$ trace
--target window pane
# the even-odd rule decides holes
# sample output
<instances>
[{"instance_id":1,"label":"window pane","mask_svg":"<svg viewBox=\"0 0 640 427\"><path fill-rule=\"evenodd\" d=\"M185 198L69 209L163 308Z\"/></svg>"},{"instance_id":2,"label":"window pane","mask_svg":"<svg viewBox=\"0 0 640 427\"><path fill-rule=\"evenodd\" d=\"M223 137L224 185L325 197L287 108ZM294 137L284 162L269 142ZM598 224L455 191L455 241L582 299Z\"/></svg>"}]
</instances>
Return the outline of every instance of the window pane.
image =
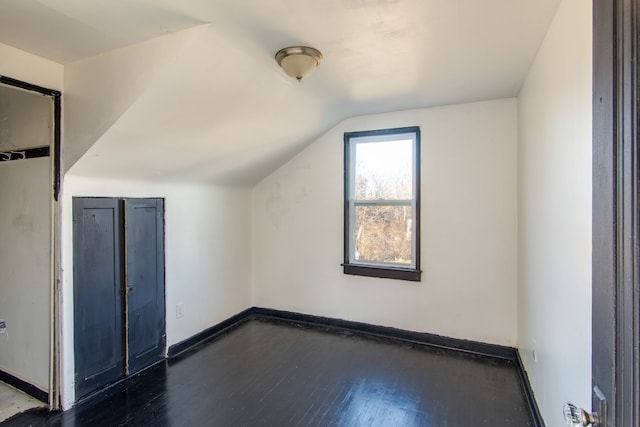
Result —
<instances>
[{"instance_id":1,"label":"window pane","mask_svg":"<svg viewBox=\"0 0 640 427\"><path fill-rule=\"evenodd\" d=\"M356 206L355 249L355 261L372 261L390 263L398 263L410 265L412 261L411 257L412 249L412 208L408 206Z\"/></svg>"},{"instance_id":2,"label":"window pane","mask_svg":"<svg viewBox=\"0 0 640 427\"><path fill-rule=\"evenodd\" d=\"M345 200L344 221L344 257L343 270L345 274L402 280L421 281L420 260L420 224L419 220L420 204L420 127L414 126L399 128L344 133Z\"/></svg>"},{"instance_id":3,"label":"window pane","mask_svg":"<svg viewBox=\"0 0 640 427\"><path fill-rule=\"evenodd\" d=\"M412 166L413 154L413 143L411 139L376 142L364 142L355 144L355 200L409 200L413 198L412 180L413 170Z\"/></svg>"}]
</instances>

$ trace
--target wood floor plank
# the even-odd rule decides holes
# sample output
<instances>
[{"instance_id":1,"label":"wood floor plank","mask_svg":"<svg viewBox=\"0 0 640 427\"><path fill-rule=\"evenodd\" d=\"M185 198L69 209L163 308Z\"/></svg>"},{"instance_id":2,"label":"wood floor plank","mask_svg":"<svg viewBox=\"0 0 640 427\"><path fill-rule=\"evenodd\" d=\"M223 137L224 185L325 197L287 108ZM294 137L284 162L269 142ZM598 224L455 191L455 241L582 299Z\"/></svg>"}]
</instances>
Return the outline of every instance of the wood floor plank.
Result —
<instances>
[{"instance_id":1,"label":"wood floor plank","mask_svg":"<svg viewBox=\"0 0 640 427\"><path fill-rule=\"evenodd\" d=\"M293 322L258 318L244 323L210 343L171 362L160 364L68 411L59 414L25 413L2 423L1 427L18 426L362 426L533 426L515 367L508 361L325 328L320 328Z\"/></svg>"}]
</instances>

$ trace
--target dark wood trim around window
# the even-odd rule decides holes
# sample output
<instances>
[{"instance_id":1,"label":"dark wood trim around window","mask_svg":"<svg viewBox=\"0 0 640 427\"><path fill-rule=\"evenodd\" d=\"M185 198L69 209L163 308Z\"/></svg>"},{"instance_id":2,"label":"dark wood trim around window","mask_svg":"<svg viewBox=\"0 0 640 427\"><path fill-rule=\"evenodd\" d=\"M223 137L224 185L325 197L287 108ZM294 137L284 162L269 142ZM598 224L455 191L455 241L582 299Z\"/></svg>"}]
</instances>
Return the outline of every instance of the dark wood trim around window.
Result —
<instances>
[{"instance_id":1,"label":"dark wood trim around window","mask_svg":"<svg viewBox=\"0 0 640 427\"><path fill-rule=\"evenodd\" d=\"M416 126L408 127L352 132L345 132L344 137L344 208L343 212L344 220L344 230L343 241L344 255L343 270L344 274L412 281L421 281L420 258L420 222L421 177L420 173L421 167L421 141L420 128ZM415 222L412 226L415 234L415 255L416 263L415 268L392 267L358 264L353 264L349 262L350 249L349 244L349 220L350 216L349 197L350 184L349 180L350 156L350 139L358 137L392 135L415 132L416 140L415 162L416 162L414 183L416 195L415 212Z\"/></svg>"},{"instance_id":2,"label":"dark wood trim around window","mask_svg":"<svg viewBox=\"0 0 640 427\"><path fill-rule=\"evenodd\" d=\"M346 262L342 264L344 274L381 278L385 278L412 281L421 281L421 271L418 269L384 267L378 267L367 265L350 264Z\"/></svg>"}]
</instances>

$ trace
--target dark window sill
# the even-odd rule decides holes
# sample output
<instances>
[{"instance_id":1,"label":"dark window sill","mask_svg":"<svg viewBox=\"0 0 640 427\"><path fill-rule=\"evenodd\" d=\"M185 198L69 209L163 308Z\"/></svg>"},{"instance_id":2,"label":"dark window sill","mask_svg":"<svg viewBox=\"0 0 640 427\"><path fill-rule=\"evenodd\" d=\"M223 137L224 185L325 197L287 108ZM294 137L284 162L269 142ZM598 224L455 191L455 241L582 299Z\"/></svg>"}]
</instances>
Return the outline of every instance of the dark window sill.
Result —
<instances>
[{"instance_id":1,"label":"dark window sill","mask_svg":"<svg viewBox=\"0 0 640 427\"><path fill-rule=\"evenodd\" d=\"M421 270L412 269L387 267L368 266L349 264L342 264L344 274L381 278L385 278L410 281L421 281Z\"/></svg>"}]
</instances>

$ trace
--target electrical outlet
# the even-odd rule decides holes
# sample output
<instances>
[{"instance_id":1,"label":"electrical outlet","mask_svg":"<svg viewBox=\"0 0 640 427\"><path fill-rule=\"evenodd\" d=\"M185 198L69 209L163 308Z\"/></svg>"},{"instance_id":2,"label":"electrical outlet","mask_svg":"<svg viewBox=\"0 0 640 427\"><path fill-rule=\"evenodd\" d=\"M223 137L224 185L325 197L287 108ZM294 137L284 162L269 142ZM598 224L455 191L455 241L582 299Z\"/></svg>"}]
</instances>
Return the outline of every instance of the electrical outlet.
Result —
<instances>
[{"instance_id":1,"label":"electrical outlet","mask_svg":"<svg viewBox=\"0 0 640 427\"><path fill-rule=\"evenodd\" d=\"M0 333L5 333L6 331L6 321L2 319L0 319Z\"/></svg>"},{"instance_id":2,"label":"electrical outlet","mask_svg":"<svg viewBox=\"0 0 640 427\"><path fill-rule=\"evenodd\" d=\"M184 303L180 303L176 304L176 319L178 319L184 317Z\"/></svg>"}]
</instances>

